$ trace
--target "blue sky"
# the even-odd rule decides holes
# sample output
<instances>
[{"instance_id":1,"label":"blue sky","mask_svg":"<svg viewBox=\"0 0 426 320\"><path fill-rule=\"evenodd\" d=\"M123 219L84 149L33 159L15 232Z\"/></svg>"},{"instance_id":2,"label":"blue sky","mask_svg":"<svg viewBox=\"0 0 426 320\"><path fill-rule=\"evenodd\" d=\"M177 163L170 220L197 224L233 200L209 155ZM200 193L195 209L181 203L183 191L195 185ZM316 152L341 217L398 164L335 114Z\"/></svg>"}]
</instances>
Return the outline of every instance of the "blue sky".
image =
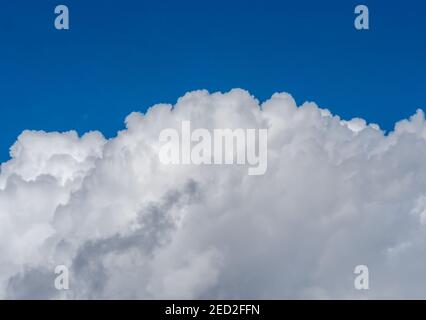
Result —
<instances>
[{"instance_id":1,"label":"blue sky","mask_svg":"<svg viewBox=\"0 0 426 320\"><path fill-rule=\"evenodd\" d=\"M426 3L419 1L354 1L350 0L246 1L132 1L128 0L112 1L83 0L63 1L3 1L0 5L0 161L8 160L9 148L23 129L63 131L75 129L80 133L98 129L109 138L124 127L123 120L131 111L143 111L153 104L163 102L174 103L178 97L191 90L202 89L226 91L237 86L246 89L263 101L276 91L290 92L299 104L307 100L313 101L345 118L362 117L388 130L392 129L393 123L414 113L417 108L426 109ZM353 28L354 8L358 4L368 4L370 11L370 31L358 31ZM68 5L70 12L70 31L59 31L54 28L54 7L59 4Z\"/></svg>"}]
</instances>

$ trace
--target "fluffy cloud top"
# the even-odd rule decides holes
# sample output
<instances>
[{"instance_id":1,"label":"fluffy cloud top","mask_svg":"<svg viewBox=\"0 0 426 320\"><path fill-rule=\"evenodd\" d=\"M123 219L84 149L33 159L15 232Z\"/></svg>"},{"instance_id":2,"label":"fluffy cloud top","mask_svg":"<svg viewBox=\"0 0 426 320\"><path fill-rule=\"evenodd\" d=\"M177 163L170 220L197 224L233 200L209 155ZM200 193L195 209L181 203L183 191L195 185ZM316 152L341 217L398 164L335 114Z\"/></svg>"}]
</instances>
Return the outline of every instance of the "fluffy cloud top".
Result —
<instances>
[{"instance_id":1,"label":"fluffy cloud top","mask_svg":"<svg viewBox=\"0 0 426 320\"><path fill-rule=\"evenodd\" d=\"M368 125L362 118L345 121L312 103L297 107L291 96L284 93L275 94L262 105L246 91L236 89L227 93L189 92L174 105L155 105L144 114L133 113L126 118L126 128L109 141L96 131L80 137L74 132L56 133L24 131L11 149L11 160L1 165L0 184L0 298L297 298L426 298L426 126L424 113L420 110L408 120L397 122L394 131L386 136L377 125ZM158 159L160 131L165 128L178 128L184 120L190 120L193 128L268 128L268 170L264 176L248 176L245 166L164 165ZM70 290L65 293L54 290L55 266L64 264L70 267ZM355 265L368 265L370 272L370 291L356 291L353 286Z\"/></svg>"}]
</instances>

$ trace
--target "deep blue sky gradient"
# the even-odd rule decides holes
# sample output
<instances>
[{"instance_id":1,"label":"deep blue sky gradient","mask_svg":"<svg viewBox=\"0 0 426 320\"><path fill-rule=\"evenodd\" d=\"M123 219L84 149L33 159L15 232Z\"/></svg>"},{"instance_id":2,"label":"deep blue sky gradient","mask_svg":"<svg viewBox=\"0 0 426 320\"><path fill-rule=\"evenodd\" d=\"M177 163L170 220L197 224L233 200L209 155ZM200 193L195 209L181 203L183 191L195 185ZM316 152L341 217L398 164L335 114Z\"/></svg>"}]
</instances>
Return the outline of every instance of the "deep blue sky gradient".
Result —
<instances>
[{"instance_id":1,"label":"deep blue sky gradient","mask_svg":"<svg viewBox=\"0 0 426 320\"><path fill-rule=\"evenodd\" d=\"M1 1L0 7L0 161L8 160L9 148L23 129L66 131L74 128L80 133L97 129L109 138L124 127L124 117L132 111L142 111L158 102L174 103L178 97L191 90L202 89L226 91L237 86L246 89L263 101L279 90L291 93L299 104L311 100L345 118L362 117L390 131L395 121L410 116L418 108L426 109L426 1L377 0L359 1L346 0L250 1L224 0L135 1L79 0ZM368 4L370 11L370 31L358 31L353 27L354 9L357 4ZM70 31L59 31L54 28L54 6L65 3L70 9Z\"/></svg>"}]
</instances>

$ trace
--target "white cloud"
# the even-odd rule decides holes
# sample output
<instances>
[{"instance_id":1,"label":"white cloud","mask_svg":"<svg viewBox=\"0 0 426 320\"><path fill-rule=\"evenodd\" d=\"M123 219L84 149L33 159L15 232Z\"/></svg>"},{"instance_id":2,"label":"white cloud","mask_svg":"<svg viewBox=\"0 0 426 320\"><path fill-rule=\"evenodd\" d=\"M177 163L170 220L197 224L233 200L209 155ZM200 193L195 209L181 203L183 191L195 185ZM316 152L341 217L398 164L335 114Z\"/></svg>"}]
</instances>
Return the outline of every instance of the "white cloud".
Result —
<instances>
[{"instance_id":1,"label":"white cloud","mask_svg":"<svg viewBox=\"0 0 426 320\"><path fill-rule=\"evenodd\" d=\"M23 132L11 150L12 159L1 166L0 185L0 298L57 298L59 293L52 289L55 265L64 264L70 267L70 289L67 298L401 298L426 297L426 229L426 123L421 109L409 119L397 123L393 132L385 136L378 126L359 118L345 121L312 103L297 107L290 95L281 92L262 104L245 91L236 89L224 94L199 91L188 93L173 106L163 104L152 107L146 114L133 113L126 118L126 128L110 141L94 131L79 138L75 132L61 133ZM182 120L190 120L193 128L268 128L268 170L264 176L248 176L245 166L228 166L164 165L158 160L159 134L163 128L179 128ZM354 266L366 264L370 270L370 291L354 290Z\"/></svg>"}]
</instances>

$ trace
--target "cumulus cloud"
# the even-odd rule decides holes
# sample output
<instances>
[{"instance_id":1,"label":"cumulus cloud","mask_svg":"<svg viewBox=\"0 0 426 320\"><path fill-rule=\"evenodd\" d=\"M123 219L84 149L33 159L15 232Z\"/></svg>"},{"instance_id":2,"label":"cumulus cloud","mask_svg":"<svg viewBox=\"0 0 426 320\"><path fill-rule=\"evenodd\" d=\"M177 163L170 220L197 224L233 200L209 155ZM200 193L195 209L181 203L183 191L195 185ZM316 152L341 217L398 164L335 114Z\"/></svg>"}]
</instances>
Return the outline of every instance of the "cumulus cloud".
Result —
<instances>
[{"instance_id":1,"label":"cumulus cloud","mask_svg":"<svg viewBox=\"0 0 426 320\"><path fill-rule=\"evenodd\" d=\"M180 98L174 106L166 104L155 105L144 114L132 113L126 119L126 128L109 141L96 131L79 137L75 132L57 133L24 131L11 149L11 159L1 165L0 184L0 298L67 298L71 299L126 298L426 298L426 125L423 111L419 110L409 119L398 122L393 132L386 134L376 125L359 118L346 121L313 103L306 103L298 107L290 94L278 93L262 104L246 91L237 89L226 93L190 92ZM189 120L193 128L268 128L268 168L263 176L247 176L247 167L239 165L164 165L159 160L159 133L166 128L180 128L181 122ZM54 289L54 270L57 265L67 265L70 271L70 289L64 293ZM370 269L370 291L354 290L354 267L363 264Z\"/></svg>"}]
</instances>

